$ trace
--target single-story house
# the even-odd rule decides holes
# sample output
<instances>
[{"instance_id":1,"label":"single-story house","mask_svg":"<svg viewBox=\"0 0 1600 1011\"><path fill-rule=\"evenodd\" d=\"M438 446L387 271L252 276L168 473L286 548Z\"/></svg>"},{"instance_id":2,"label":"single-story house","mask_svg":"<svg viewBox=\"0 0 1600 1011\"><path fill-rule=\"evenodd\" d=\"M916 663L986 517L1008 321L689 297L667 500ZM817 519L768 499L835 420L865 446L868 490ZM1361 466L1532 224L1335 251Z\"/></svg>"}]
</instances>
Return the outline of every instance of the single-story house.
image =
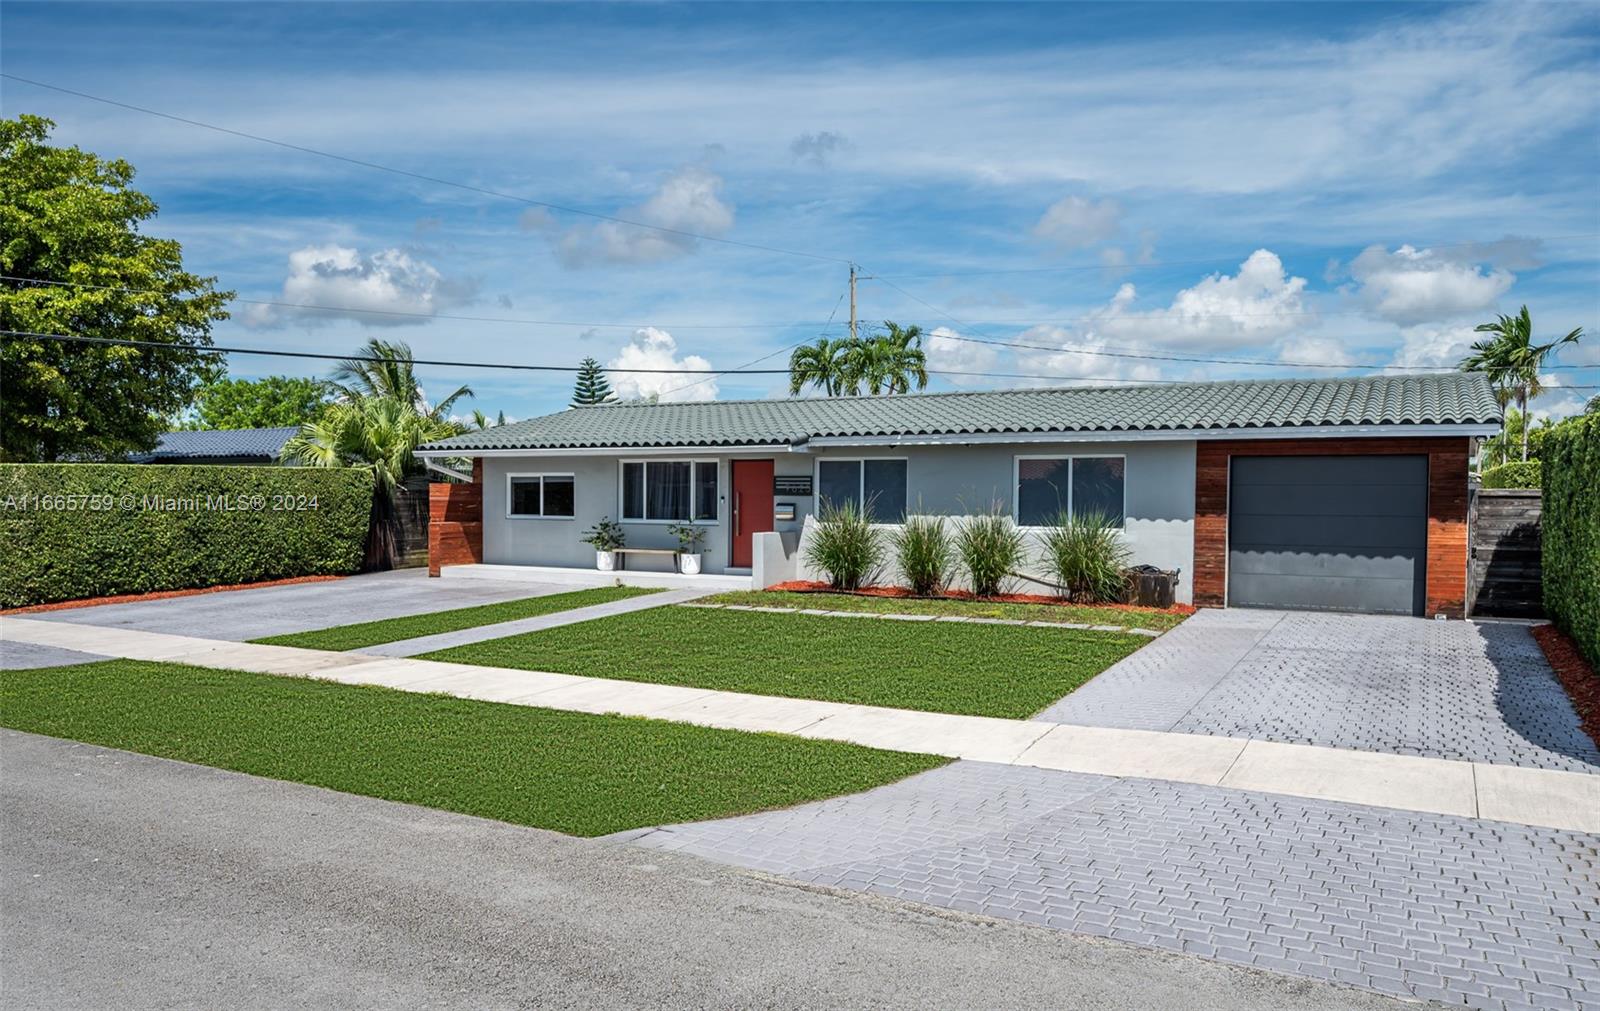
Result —
<instances>
[{"instance_id":1,"label":"single-story house","mask_svg":"<svg viewBox=\"0 0 1600 1011\"><path fill-rule=\"evenodd\" d=\"M284 444L298 431L297 426L252 429L179 431L169 432L160 436L156 447L151 452L130 456L129 463L244 465L268 465L277 463Z\"/></svg>"},{"instance_id":2,"label":"single-story house","mask_svg":"<svg viewBox=\"0 0 1600 1011\"><path fill-rule=\"evenodd\" d=\"M1483 375L1457 373L1328 379L1290 379L900 395L669 403L628 403L576 408L429 444L419 452L434 463L471 457L481 490L481 562L508 565L594 567L594 551L579 539L602 518L619 519L631 547L673 547L668 525L689 522L709 528L702 569L709 573L753 573L760 585L807 577L802 541L821 500L864 502L879 523L896 523L907 513L966 515L998 506L1027 530L1064 511L1101 513L1119 526L1133 561L1179 572L1178 599L1204 606L1264 606L1460 617L1463 613L1467 570L1468 461L1475 439L1498 432L1502 413Z\"/></svg>"}]
</instances>

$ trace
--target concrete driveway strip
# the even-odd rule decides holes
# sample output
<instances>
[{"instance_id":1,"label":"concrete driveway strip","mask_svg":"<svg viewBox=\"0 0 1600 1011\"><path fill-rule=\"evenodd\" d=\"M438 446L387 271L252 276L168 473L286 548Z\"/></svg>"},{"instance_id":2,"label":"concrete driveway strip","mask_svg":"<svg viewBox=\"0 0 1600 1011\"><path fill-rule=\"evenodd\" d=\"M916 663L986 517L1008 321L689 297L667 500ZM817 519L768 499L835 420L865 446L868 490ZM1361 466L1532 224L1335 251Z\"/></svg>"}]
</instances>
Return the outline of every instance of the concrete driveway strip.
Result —
<instances>
[{"instance_id":1,"label":"concrete driveway strip","mask_svg":"<svg viewBox=\"0 0 1600 1011\"><path fill-rule=\"evenodd\" d=\"M964 1007L1290 1011L1400 1008L1402 1002L1356 989L769 877L673 853L654 852L2 730L6 774L0 785L0 966L7 1007L463 1009L530 1007Z\"/></svg>"},{"instance_id":2,"label":"concrete driveway strip","mask_svg":"<svg viewBox=\"0 0 1600 1011\"><path fill-rule=\"evenodd\" d=\"M600 604L542 615L366 647L361 651L368 654L407 657L443 649L604 618L610 616L687 602L715 591L699 589L678 589L625 598Z\"/></svg>"},{"instance_id":3,"label":"concrete driveway strip","mask_svg":"<svg viewBox=\"0 0 1600 1011\"><path fill-rule=\"evenodd\" d=\"M1225 787L1466 817L1504 817L1551 828L1594 832L1597 816L1592 783L1600 778L1579 773L1499 766L1484 782L1493 795L1483 804L1472 763L1212 736L1080 726L892 709L813 700L773 698L758 703L749 695L689 687L420 660L234 643L120 629L103 629L0 617L0 637L52 646L73 646L101 654L198 664L281 675L305 676L419 692L442 692L488 701L594 713L615 713L757 731L780 729L806 737L846 741L873 747L1072 772Z\"/></svg>"}]
</instances>

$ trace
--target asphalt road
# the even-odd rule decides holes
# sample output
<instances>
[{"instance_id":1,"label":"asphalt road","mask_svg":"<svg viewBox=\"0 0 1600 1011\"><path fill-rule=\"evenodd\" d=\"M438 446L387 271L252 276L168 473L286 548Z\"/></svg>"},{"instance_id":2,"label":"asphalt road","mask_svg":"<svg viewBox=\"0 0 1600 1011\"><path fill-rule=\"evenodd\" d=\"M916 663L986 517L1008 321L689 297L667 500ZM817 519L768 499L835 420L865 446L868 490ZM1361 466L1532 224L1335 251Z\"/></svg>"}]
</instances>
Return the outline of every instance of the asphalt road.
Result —
<instances>
[{"instance_id":1,"label":"asphalt road","mask_svg":"<svg viewBox=\"0 0 1600 1011\"><path fill-rule=\"evenodd\" d=\"M0 731L0 1004L7 1008L485 1008L586 1006L783 1007L980 1007L1270 1009L1398 1007L1398 1002L1360 991L860 895L822 890L611 841L592 841L8 731Z\"/></svg>"}]
</instances>

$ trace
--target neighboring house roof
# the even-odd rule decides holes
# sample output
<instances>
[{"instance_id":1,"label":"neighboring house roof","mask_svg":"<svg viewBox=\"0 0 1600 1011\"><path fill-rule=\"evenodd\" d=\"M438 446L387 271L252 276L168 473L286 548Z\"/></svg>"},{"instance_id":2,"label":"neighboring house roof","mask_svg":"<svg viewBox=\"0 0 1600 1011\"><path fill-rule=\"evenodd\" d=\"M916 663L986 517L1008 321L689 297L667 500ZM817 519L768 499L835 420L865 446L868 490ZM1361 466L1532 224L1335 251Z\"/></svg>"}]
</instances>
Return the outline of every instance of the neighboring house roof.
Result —
<instances>
[{"instance_id":1,"label":"neighboring house roof","mask_svg":"<svg viewBox=\"0 0 1600 1011\"><path fill-rule=\"evenodd\" d=\"M1219 430L1327 426L1498 425L1502 414L1485 377L1479 372L1330 379L1261 380L1094 388L1044 388L1007 391L673 403L627 403L577 408L431 443L424 450L515 450L650 447L726 447L804 443L819 439L1014 434Z\"/></svg>"},{"instance_id":2,"label":"neighboring house roof","mask_svg":"<svg viewBox=\"0 0 1600 1011\"><path fill-rule=\"evenodd\" d=\"M168 432L160 436L156 448L150 453L135 455L132 460L139 463L179 463L190 460L235 459L259 459L265 461L276 461L285 442L299 430L296 426L253 429Z\"/></svg>"}]
</instances>

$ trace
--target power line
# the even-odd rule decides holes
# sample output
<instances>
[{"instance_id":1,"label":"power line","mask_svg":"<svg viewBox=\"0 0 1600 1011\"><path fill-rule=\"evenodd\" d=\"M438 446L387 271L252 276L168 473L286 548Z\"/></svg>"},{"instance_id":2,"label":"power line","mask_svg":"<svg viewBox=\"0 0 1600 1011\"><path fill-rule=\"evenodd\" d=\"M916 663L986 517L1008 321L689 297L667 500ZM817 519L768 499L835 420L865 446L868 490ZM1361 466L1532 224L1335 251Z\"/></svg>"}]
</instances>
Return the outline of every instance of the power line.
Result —
<instances>
[{"instance_id":1,"label":"power line","mask_svg":"<svg viewBox=\"0 0 1600 1011\"><path fill-rule=\"evenodd\" d=\"M205 122L6 73L0 73L0 77L29 85L256 142L342 162L352 165L551 210L697 240L826 262L849 263L843 258L730 239L603 214L525 197L485 187L415 172Z\"/></svg>"},{"instance_id":2,"label":"power line","mask_svg":"<svg viewBox=\"0 0 1600 1011\"><path fill-rule=\"evenodd\" d=\"M799 347L805 341L798 341L752 360L721 375L738 371ZM663 396L679 393L710 381L713 377L707 377L664 392ZM818 337L824 336L832 324L839 307L843 302L846 293L842 293Z\"/></svg>"}]
</instances>

